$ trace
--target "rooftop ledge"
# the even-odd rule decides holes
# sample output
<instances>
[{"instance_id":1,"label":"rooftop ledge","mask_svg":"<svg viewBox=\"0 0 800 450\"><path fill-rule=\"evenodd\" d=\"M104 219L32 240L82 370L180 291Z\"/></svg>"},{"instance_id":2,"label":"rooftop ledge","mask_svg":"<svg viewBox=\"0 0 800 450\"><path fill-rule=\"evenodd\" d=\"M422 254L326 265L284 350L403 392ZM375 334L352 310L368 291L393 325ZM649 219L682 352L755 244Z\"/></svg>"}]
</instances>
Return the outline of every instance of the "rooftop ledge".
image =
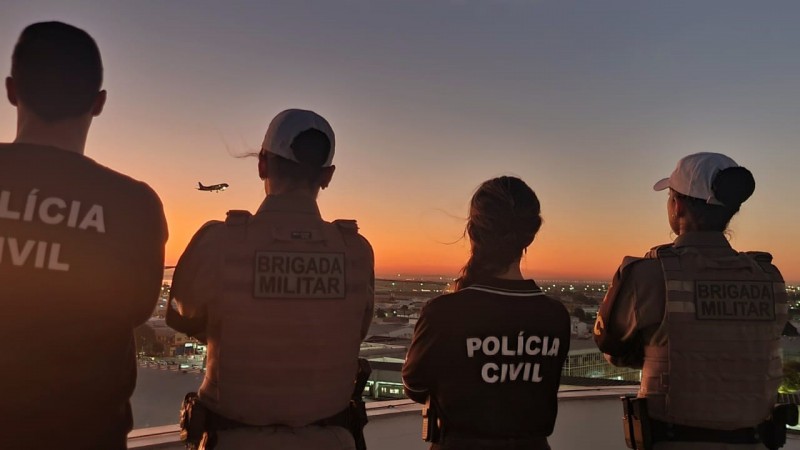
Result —
<instances>
[{"instance_id":1,"label":"rooftop ledge","mask_svg":"<svg viewBox=\"0 0 800 450\"><path fill-rule=\"evenodd\" d=\"M563 386L559 394L559 413L554 432L549 439L551 446L556 449L591 448L598 450L625 448L622 432L620 395L637 391L637 386L620 386L581 388ZM368 450L425 450L429 445L420 439L421 424L420 405L408 400L396 400L366 403L370 423L364 428ZM128 445L130 449L183 449L179 439L179 429L177 424L159 427L136 429L129 434ZM791 433L784 449L800 450L800 434Z\"/></svg>"}]
</instances>

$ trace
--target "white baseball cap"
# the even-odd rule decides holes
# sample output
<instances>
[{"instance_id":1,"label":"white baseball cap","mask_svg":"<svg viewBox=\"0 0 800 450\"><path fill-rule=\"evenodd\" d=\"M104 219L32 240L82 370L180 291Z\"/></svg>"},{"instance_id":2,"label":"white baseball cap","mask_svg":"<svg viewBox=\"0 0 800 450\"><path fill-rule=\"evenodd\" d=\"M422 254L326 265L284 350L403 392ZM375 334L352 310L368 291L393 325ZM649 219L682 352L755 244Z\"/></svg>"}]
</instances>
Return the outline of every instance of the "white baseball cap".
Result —
<instances>
[{"instance_id":1,"label":"white baseball cap","mask_svg":"<svg viewBox=\"0 0 800 450\"><path fill-rule=\"evenodd\" d=\"M716 153L705 152L689 155L681 159L670 176L659 181L653 186L654 190L659 191L670 188L684 195L705 200L708 204L723 205L720 201L715 198L712 187L715 178L720 171L733 167L739 167L737 163L726 155Z\"/></svg>"},{"instance_id":2,"label":"white baseball cap","mask_svg":"<svg viewBox=\"0 0 800 450\"><path fill-rule=\"evenodd\" d=\"M296 138L301 134L309 130L316 130L323 133L329 139L330 147L327 159L321 166L326 167L331 166L334 154L335 142L335 136L331 126L323 117L313 111L297 109L288 109L277 114L270 123L262 145L262 150L295 162L301 163L295 155L293 145Z\"/></svg>"}]
</instances>

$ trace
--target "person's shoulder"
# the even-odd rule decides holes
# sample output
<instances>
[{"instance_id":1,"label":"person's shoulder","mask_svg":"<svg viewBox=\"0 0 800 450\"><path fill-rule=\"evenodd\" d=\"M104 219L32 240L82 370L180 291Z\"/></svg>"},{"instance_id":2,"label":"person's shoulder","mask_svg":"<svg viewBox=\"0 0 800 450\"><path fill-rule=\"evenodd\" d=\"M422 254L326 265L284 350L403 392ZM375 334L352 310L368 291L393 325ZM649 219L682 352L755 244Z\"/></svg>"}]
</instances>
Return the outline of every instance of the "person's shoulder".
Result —
<instances>
[{"instance_id":1,"label":"person's shoulder","mask_svg":"<svg viewBox=\"0 0 800 450\"><path fill-rule=\"evenodd\" d=\"M639 286L641 287L654 284L663 284L664 278L662 264L659 258L659 252L663 257L665 252L668 252L671 246L669 244L654 247L642 257L625 256L622 262L616 272L609 288L609 293L619 293L623 286L630 287Z\"/></svg>"},{"instance_id":2,"label":"person's shoulder","mask_svg":"<svg viewBox=\"0 0 800 450\"><path fill-rule=\"evenodd\" d=\"M661 263L658 259L648 258L644 258L626 257L619 269L612 282L616 287L616 293L625 285L628 289L641 288L655 284L663 285L664 281L663 269Z\"/></svg>"},{"instance_id":3,"label":"person's shoulder","mask_svg":"<svg viewBox=\"0 0 800 450\"><path fill-rule=\"evenodd\" d=\"M553 310L557 314L562 316L569 317L569 313L563 302L562 302L555 298L545 294L540 297L539 303Z\"/></svg>"},{"instance_id":4,"label":"person's shoulder","mask_svg":"<svg viewBox=\"0 0 800 450\"><path fill-rule=\"evenodd\" d=\"M145 182L111 168L99 163L90 157L83 156L85 176L97 180L98 184L102 185L104 190L110 194L123 198L127 204L133 207L147 207L162 210L164 209L159 196L151 186Z\"/></svg>"},{"instance_id":5,"label":"person's shoulder","mask_svg":"<svg viewBox=\"0 0 800 450\"><path fill-rule=\"evenodd\" d=\"M463 290L455 292L443 294L430 299L425 304L422 309L429 315L432 314L436 314L440 311L449 309L457 306L459 302L463 301L464 297L470 295L468 291Z\"/></svg>"},{"instance_id":6,"label":"person's shoulder","mask_svg":"<svg viewBox=\"0 0 800 450\"><path fill-rule=\"evenodd\" d=\"M773 256L771 253L764 251L745 251L741 253L759 262L769 263L771 264L773 260Z\"/></svg>"},{"instance_id":7,"label":"person's shoulder","mask_svg":"<svg viewBox=\"0 0 800 450\"><path fill-rule=\"evenodd\" d=\"M353 219L336 219L328 223L334 226L338 229L343 233L353 235L357 235L366 241L366 238L363 237L359 231L360 229L357 220Z\"/></svg>"},{"instance_id":8,"label":"person's shoulder","mask_svg":"<svg viewBox=\"0 0 800 450\"><path fill-rule=\"evenodd\" d=\"M569 312L565 305L559 300L543 292L541 294L537 295L532 302L527 303L530 313L539 317L547 317L551 320L559 323L563 326L569 326L570 320Z\"/></svg>"},{"instance_id":9,"label":"person's shoulder","mask_svg":"<svg viewBox=\"0 0 800 450\"><path fill-rule=\"evenodd\" d=\"M0 152L6 153L17 152L22 152L28 154L36 153L39 154L52 153L54 156L72 154L70 155L83 156L76 153L67 151L56 147L46 145L12 142L2 142L0 145Z\"/></svg>"},{"instance_id":10,"label":"person's shoulder","mask_svg":"<svg viewBox=\"0 0 800 450\"><path fill-rule=\"evenodd\" d=\"M220 234L224 232L226 223L221 220L209 220L202 225L195 233L189 245L198 243L204 240L209 240L216 239Z\"/></svg>"},{"instance_id":11,"label":"person's shoulder","mask_svg":"<svg viewBox=\"0 0 800 450\"><path fill-rule=\"evenodd\" d=\"M371 254L373 254L373 249L368 239L359 232L360 229L356 220L354 219L337 219L329 222L340 230L341 233L354 236L362 247Z\"/></svg>"},{"instance_id":12,"label":"person's shoulder","mask_svg":"<svg viewBox=\"0 0 800 450\"><path fill-rule=\"evenodd\" d=\"M102 196L116 201L127 208L141 213L140 216L145 216L150 213L163 216L163 206L157 193L146 183L95 161L92 157L55 147L29 144L3 144L0 149L15 152L16 156L23 157L35 162L39 165L46 165L63 168L61 175L65 178L64 182L73 182L77 180L88 180L102 192Z\"/></svg>"},{"instance_id":13,"label":"person's shoulder","mask_svg":"<svg viewBox=\"0 0 800 450\"><path fill-rule=\"evenodd\" d=\"M772 274L773 278L777 280L783 280L783 276L780 270L773 262L773 256L771 253L763 251L745 251L740 254L745 255L757 263L763 271Z\"/></svg>"},{"instance_id":14,"label":"person's shoulder","mask_svg":"<svg viewBox=\"0 0 800 450\"><path fill-rule=\"evenodd\" d=\"M12 151L15 147L15 145L11 143L1 142L0 143L0 152L8 152Z\"/></svg>"},{"instance_id":15,"label":"person's shoulder","mask_svg":"<svg viewBox=\"0 0 800 450\"><path fill-rule=\"evenodd\" d=\"M146 182L136 179L131 176L93 161L92 162L96 171L105 175L109 181L115 183L120 186L120 188L136 193L146 199L159 199L159 197L155 191Z\"/></svg>"},{"instance_id":16,"label":"person's shoulder","mask_svg":"<svg viewBox=\"0 0 800 450\"><path fill-rule=\"evenodd\" d=\"M635 276L650 275L654 273L661 273L661 263L658 259L671 255L674 248L672 243L654 246L641 257L629 256L625 256L619 267L618 272L621 276Z\"/></svg>"},{"instance_id":17,"label":"person's shoulder","mask_svg":"<svg viewBox=\"0 0 800 450\"><path fill-rule=\"evenodd\" d=\"M217 249L220 242L224 242L224 236L225 222L218 220L211 220L202 225L195 233L187 245L178 263L179 268L191 260L196 260L197 257L203 258L208 255L217 253L215 249Z\"/></svg>"},{"instance_id":18,"label":"person's shoulder","mask_svg":"<svg viewBox=\"0 0 800 450\"><path fill-rule=\"evenodd\" d=\"M659 259L631 257L626 257L626 259L620 267L621 276L634 277L640 277L655 274L662 274L662 267Z\"/></svg>"}]
</instances>

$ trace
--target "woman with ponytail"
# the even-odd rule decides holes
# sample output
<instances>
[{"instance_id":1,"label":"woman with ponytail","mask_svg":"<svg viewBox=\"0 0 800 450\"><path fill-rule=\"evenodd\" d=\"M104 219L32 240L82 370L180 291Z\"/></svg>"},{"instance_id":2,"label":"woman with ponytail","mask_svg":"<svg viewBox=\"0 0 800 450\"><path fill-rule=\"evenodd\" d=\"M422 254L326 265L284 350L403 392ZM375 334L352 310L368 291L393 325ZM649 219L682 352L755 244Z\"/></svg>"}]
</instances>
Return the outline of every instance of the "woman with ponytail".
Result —
<instances>
[{"instance_id":1,"label":"woman with ponytail","mask_svg":"<svg viewBox=\"0 0 800 450\"><path fill-rule=\"evenodd\" d=\"M642 258L626 257L616 274L600 308L594 330L595 340L612 364L642 368L641 386L638 395L649 411L649 425L655 449L739 450L777 448L778 434L763 430L785 430L785 426L769 424L782 375L780 337L787 318L787 298L784 282L770 255L762 252L740 253L732 249L725 235L730 220L755 190L753 174L725 155L714 153L698 153L682 158L671 175L655 184L654 190L668 190L667 211L669 225L677 237L673 243L655 247Z\"/></svg>"},{"instance_id":2,"label":"woman with ponytail","mask_svg":"<svg viewBox=\"0 0 800 450\"><path fill-rule=\"evenodd\" d=\"M465 232L471 243L471 255L456 282L455 292L431 299L421 312L403 370L403 378L406 394L415 401L429 404L437 413L441 430L432 440L431 449L545 450L550 448L546 439L553 431L557 410L557 395L562 367L569 351L570 321L567 311L561 303L546 296L533 280L524 278L520 269L521 259L542 224L539 201L534 192L521 179L507 176L485 181L473 195Z\"/></svg>"}]
</instances>

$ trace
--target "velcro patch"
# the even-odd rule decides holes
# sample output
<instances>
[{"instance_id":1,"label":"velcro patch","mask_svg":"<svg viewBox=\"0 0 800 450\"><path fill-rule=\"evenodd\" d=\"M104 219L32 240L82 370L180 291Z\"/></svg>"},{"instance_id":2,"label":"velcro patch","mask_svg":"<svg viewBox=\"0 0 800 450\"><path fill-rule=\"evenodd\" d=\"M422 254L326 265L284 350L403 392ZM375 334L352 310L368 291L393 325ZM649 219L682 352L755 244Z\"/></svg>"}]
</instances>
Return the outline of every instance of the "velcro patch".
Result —
<instances>
[{"instance_id":1,"label":"velcro patch","mask_svg":"<svg viewBox=\"0 0 800 450\"><path fill-rule=\"evenodd\" d=\"M298 241L298 240L312 242L321 242L325 240L321 230L312 228L310 229L299 229L280 227L274 227L272 230L272 236L275 240L287 242Z\"/></svg>"},{"instance_id":2,"label":"velcro patch","mask_svg":"<svg viewBox=\"0 0 800 450\"><path fill-rule=\"evenodd\" d=\"M345 262L344 253L271 252L257 252L254 263L254 298L266 299L307 298L330 299L341 299L345 297Z\"/></svg>"},{"instance_id":3,"label":"velcro patch","mask_svg":"<svg viewBox=\"0 0 800 450\"><path fill-rule=\"evenodd\" d=\"M758 321L770 321L775 320L775 306L772 286L772 282L752 281L718 281L696 281L694 295L696 319L701 320L735 320Z\"/></svg>"}]
</instances>

